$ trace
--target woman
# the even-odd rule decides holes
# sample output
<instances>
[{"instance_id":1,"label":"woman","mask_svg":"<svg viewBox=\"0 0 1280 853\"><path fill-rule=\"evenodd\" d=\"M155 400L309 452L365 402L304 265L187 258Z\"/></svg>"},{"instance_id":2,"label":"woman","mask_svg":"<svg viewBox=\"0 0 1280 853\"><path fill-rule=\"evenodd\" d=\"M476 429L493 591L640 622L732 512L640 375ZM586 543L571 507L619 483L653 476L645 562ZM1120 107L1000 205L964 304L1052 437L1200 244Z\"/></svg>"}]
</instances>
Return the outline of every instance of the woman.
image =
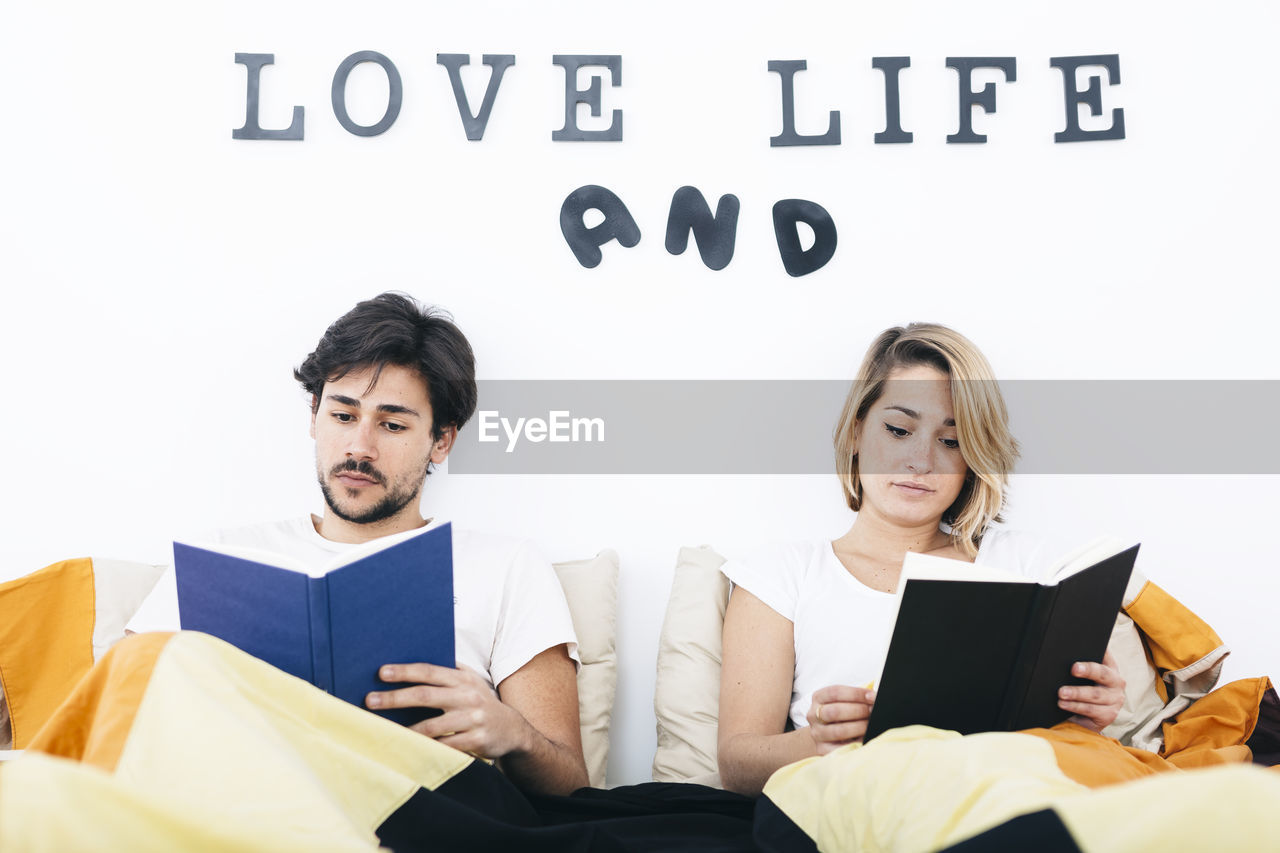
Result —
<instances>
[{"instance_id":1,"label":"woman","mask_svg":"<svg viewBox=\"0 0 1280 853\"><path fill-rule=\"evenodd\" d=\"M718 749L722 784L730 790L755 795L778 767L861 740L875 697L871 685L892 627L893 597L906 552L913 551L1011 569L1033 577L1043 569L1048 556L1037 542L990 525L998 520L1018 446L1008 430L1006 407L988 363L972 342L945 326L913 324L884 331L872 344L847 397L835 435L838 471L848 505L858 513L851 529L836 541L782 545L725 565L722 571L736 584L725 615ZM1059 705L1078 723L1097 732L1114 721L1122 705L1124 684L1109 654L1100 662L1077 662L1072 673L1096 684L1061 687Z\"/></svg>"}]
</instances>

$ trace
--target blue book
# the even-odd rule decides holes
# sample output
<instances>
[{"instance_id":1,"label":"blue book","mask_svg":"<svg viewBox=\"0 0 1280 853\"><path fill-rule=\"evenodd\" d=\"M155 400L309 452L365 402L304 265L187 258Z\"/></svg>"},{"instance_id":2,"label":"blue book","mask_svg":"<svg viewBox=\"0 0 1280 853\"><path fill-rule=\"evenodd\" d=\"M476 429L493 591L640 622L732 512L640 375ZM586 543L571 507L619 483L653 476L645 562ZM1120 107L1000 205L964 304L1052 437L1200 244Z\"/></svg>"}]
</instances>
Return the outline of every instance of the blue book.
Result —
<instances>
[{"instance_id":1,"label":"blue book","mask_svg":"<svg viewBox=\"0 0 1280 853\"><path fill-rule=\"evenodd\" d=\"M318 568L299 565L282 556L241 548L173 543L181 628L213 634L250 654L361 708L367 693L409 686L381 681L377 673L382 664L422 662L455 667L455 646L451 525L445 525L383 538L343 553L330 564ZM381 715L406 726L439 712L425 708L379 710Z\"/></svg>"}]
</instances>

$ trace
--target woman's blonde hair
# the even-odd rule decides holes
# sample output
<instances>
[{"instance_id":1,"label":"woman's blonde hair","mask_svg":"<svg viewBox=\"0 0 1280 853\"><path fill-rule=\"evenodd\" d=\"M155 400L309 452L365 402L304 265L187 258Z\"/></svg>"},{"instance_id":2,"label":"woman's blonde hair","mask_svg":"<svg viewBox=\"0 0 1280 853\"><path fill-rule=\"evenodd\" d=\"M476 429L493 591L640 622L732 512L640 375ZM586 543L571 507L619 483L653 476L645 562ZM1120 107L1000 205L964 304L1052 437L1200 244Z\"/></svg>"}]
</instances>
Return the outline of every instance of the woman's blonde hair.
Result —
<instances>
[{"instance_id":1,"label":"woman's blonde hair","mask_svg":"<svg viewBox=\"0 0 1280 853\"><path fill-rule=\"evenodd\" d=\"M856 448L859 429L872 405L880 398L890 373L900 367L928 364L948 376L960 451L969 469L961 493L943 515L956 547L972 558L989 523L998 521L1005 504L1008 479L1019 453L1018 446L1009 429L1006 405L989 363L973 343L950 328L936 324L914 323L882 331L868 350L849 391L834 434L837 472L849 507L855 511L861 509L862 493Z\"/></svg>"}]
</instances>

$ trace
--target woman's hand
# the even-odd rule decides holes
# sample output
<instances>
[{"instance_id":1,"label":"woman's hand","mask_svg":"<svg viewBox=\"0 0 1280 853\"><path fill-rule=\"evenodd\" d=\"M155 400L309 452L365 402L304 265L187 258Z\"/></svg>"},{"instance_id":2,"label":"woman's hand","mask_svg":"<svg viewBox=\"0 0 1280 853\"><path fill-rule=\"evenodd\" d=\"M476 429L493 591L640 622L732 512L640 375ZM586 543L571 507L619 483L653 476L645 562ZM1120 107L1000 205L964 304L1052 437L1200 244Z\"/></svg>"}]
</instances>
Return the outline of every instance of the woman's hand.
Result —
<instances>
[{"instance_id":1,"label":"woman's hand","mask_svg":"<svg viewBox=\"0 0 1280 853\"><path fill-rule=\"evenodd\" d=\"M847 744L860 741L865 733L875 697L874 690L842 685L833 685L814 691L811 707L806 716L809 731L818 754L823 756Z\"/></svg>"},{"instance_id":2,"label":"woman's hand","mask_svg":"<svg viewBox=\"0 0 1280 853\"><path fill-rule=\"evenodd\" d=\"M1096 686L1084 685L1067 685L1059 688L1059 707L1073 713L1071 721L1098 733L1116 720L1125 700L1125 682L1119 673L1116 661L1109 651L1104 656L1103 662L1078 662L1073 665L1072 674L1095 682Z\"/></svg>"}]
</instances>

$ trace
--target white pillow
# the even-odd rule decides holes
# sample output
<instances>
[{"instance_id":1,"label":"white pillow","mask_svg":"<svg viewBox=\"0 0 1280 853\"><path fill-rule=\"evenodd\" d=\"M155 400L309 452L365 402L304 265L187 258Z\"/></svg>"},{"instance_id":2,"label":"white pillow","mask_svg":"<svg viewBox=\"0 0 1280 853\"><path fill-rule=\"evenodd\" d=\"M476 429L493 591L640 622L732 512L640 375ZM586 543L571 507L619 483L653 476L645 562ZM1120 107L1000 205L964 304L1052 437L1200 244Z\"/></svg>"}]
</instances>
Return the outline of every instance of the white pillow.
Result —
<instances>
[{"instance_id":1,"label":"white pillow","mask_svg":"<svg viewBox=\"0 0 1280 853\"><path fill-rule=\"evenodd\" d=\"M731 584L719 570L725 559L707 546L680 549L659 643L654 703L657 720L657 746L651 775L656 782L692 782L720 787L717 758L718 709L723 621Z\"/></svg>"},{"instance_id":2,"label":"white pillow","mask_svg":"<svg viewBox=\"0 0 1280 853\"><path fill-rule=\"evenodd\" d=\"M604 787L608 757L610 724L617 684L616 623L619 563L616 551L604 550L591 559L557 563L554 566L565 594L578 642L578 651L581 663L577 681L583 750L590 782L593 787Z\"/></svg>"}]
</instances>

